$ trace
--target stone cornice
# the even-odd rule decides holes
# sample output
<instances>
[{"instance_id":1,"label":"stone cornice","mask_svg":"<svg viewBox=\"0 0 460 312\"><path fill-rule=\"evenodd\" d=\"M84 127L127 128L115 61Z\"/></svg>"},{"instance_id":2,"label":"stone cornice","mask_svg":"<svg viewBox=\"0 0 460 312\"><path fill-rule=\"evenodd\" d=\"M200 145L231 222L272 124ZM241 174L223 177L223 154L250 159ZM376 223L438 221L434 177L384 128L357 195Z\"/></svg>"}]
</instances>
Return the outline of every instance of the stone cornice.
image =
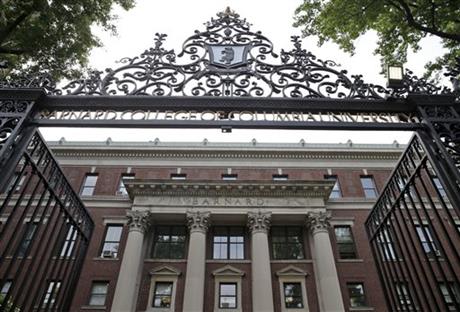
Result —
<instances>
[{"instance_id":1,"label":"stone cornice","mask_svg":"<svg viewBox=\"0 0 460 312\"><path fill-rule=\"evenodd\" d=\"M127 190L131 198L138 196L200 196L209 197L214 196L237 197L318 197L326 199L328 198L335 181L316 180L310 181L303 180L295 181L273 181L269 182L249 181L218 181L214 182L195 180L175 180L141 179L133 179L125 182Z\"/></svg>"},{"instance_id":2,"label":"stone cornice","mask_svg":"<svg viewBox=\"0 0 460 312\"><path fill-rule=\"evenodd\" d=\"M213 150L205 151L176 150L162 151L134 150L136 149L124 150L102 150L90 149L86 150L77 148L73 149L69 148L64 149L54 148L53 152L57 158L72 158L79 159L84 158L97 159L124 159L128 158L139 159L169 159L173 158L180 159L274 159L272 158L284 159L309 160L307 159L348 160L398 160L402 151L398 149L390 150L343 150L316 150L274 151L270 150L262 151L248 151L244 150L234 151Z\"/></svg>"}]
</instances>

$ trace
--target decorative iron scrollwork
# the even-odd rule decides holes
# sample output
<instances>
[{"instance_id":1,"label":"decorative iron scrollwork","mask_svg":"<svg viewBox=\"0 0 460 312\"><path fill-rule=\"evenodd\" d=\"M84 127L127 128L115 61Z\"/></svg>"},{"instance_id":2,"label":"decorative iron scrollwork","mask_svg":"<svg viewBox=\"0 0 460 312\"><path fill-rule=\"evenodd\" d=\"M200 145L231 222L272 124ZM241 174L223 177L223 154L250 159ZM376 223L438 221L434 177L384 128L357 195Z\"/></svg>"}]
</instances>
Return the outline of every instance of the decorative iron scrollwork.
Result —
<instances>
[{"instance_id":1,"label":"decorative iron scrollwork","mask_svg":"<svg viewBox=\"0 0 460 312\"><path fill-rule=\"evenodd\" d=\"M206 28L203 32L196 30L194 34L186 39L179 54L167 49L163 46L166 35L157 33L154 42L154 47L148 49L135 58L124 58L120 60L121 66L117 68L90 72L88 77L75 80L59 88L53 80L46 74L18 80L0 82L0 88L42 87L51 95L105 95L194 96L268 97L341 98L364 99L381 99L388 96L402 97L410 92L432 94L439 94L442 90L423 79L416 78L410 71L406 73L404 87L399 89L387 89L381 86L365 83L360 75L347 76L347 71L339 69L335 62L328 60L324 61L315 57L312 53L302 48L299 36L292 36L293 49L286 51L282 50L280 54L275 53L272 42L259 31L252 31L250 23L228 8L205 24Z\"/></svg>"}]
</instances>

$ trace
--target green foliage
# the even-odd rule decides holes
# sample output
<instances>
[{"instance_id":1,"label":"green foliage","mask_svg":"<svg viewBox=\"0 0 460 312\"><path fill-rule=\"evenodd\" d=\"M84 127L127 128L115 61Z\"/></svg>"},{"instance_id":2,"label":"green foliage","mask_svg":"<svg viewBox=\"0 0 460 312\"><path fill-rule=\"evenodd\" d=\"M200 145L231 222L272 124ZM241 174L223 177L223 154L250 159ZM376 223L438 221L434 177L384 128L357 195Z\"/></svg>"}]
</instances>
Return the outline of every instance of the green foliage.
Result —
<instances>
[{"instance_id":1,"label":"green foliage","mask_svg":"<svg viewBox=\"0 0 460 312\"><path fill-rule=\"evenodd\" d=\"M105 30L115 33L116 29L112 22L116 16L111 15L111 10L114 5L118 5L127 10L134 6L134 0L4 0L0 0L0 60L6 60L13 71L30 72L47 70L56 78L76 76L87 63L90 49L101 45L100 41L92 32L91 25L101 25Z\"/></svg>"},{"instance_id":2,"label":"green foliage","mask_svg":"<svg viewBox=\"0 0 460 312\"><path fill-rule=\"evenodd\" d=\"M433 35L441 38L443 46L447 49L447 53L426 65L427 72L425 76L430 76L433 72L441 69L445 66L454 66L456 57L460 57L460 0L454 0L304 0L303 4L296 9L295 26L302 28L303 35L307 36L312 35L318 36L320 45L329 40L335 42L346 52L353 53L355 49L355 40L369 30L375 30L378 36L378 46L375 53L381 56L382 65L406 62L408 49L412 49L416 53L420 48L419 43L422 38L428 35Z\"/></svg>"}]
</instances>

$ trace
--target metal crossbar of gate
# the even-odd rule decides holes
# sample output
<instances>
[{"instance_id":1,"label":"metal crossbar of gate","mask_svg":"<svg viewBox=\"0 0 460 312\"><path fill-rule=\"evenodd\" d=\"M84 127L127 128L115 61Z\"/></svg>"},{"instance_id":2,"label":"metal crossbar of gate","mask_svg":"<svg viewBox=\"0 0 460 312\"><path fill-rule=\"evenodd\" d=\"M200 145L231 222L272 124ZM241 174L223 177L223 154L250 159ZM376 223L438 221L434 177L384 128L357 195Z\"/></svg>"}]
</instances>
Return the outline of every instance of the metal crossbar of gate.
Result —
<instances>
[{"instance_id":1,"label":"metal crossbar of gate","mask_svg":"<svg viewBox=\"0 0 460 312\"><path fill-rule=\"evenodd\" d=\"M68 310L93 227L91 219L79 197L73 190L38 132L38 127L201 128L216 128L228 132L234 128L263 129L287 129L400 130L417 132L392 174L366 223L372 248L390 310L421 310L426 311L459 310L460 251L460 122L458 93L438 87L407 72L398 86L391 88L365 83L360 75L348 77L346 71L338 69L334 62L321 60L302 48L300 38L292 37L293 48L276 54L270 41L259 32L251 31L249 23L228 9L207 23L205 31L197 31L185 41L179 54L164 48L165 35L157 34L154 46L137 57L123 59L119 68L106 70L106 74L97 71L60 87L46 74L12 80L0 80L0 192L0 286L2 290L0 311Z\"/></svg>"}]
</instances>

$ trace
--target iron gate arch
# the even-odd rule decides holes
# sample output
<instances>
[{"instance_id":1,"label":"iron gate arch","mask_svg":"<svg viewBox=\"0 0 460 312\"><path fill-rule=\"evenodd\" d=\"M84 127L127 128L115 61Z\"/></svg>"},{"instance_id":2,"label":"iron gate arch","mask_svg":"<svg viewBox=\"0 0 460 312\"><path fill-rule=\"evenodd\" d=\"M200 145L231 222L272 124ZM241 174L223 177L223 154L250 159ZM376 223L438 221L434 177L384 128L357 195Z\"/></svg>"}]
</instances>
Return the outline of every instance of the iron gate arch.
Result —
<instances>
[{"instance_id":1,"label":"iron gate arch","mask_svg":"<svg viewBox=\"0 0 460 312\"><path fill-rule=\"evenodd\" d=\"M438 282L445 283L447 292L454 298L455 294L450 282L459 284L460 268L454 264L459 262L460 232L450 229L460 217L460 121L458 95L450 90L436 86L406 71L401 88L388 88L364 82L361 75L349 75L332 61L319 59L302 47L299 37L292 36L293 48L276 53L270 40L258 32L253 32L248 22L228 8L208 22L204 31L197 31L185 41L179 54L164 47L165 34L156 34L155 45L137 57L123 59L119 68L91 72L89 76L59 86L46 72L30 77L3 79L0 84L0 188L3 192L0 216L9 216L0 230L0 284L4 285L13 276L12 284L1 304L0 310L28 309L65 310L70 305L72 284L76 281L93 227L91 219L79 197L73 190L38 132L38 127L114 127L182 128L317 129L380 130L403 130L416 132L368 218L366 225L388 304L391 309L418 309L434 311L445 305ZM50 240L50 248L41 250L28 245L24 247L12 237L2 237L15 230L31 242L39 236ZM40 284L35 288L24 281L24 267L40 278ZM432 233L438 245L420 245L419 236L427 240ZM47 297L49 287L58 289L58 297ZM34 295L27 298L21 295L25 288ZM46 271L35 269L41 264L46 264ZM416 287L424 282L431 287ZM460 310L459 302L455 302L455 307Z\"/></svg>"}]
</instances>

